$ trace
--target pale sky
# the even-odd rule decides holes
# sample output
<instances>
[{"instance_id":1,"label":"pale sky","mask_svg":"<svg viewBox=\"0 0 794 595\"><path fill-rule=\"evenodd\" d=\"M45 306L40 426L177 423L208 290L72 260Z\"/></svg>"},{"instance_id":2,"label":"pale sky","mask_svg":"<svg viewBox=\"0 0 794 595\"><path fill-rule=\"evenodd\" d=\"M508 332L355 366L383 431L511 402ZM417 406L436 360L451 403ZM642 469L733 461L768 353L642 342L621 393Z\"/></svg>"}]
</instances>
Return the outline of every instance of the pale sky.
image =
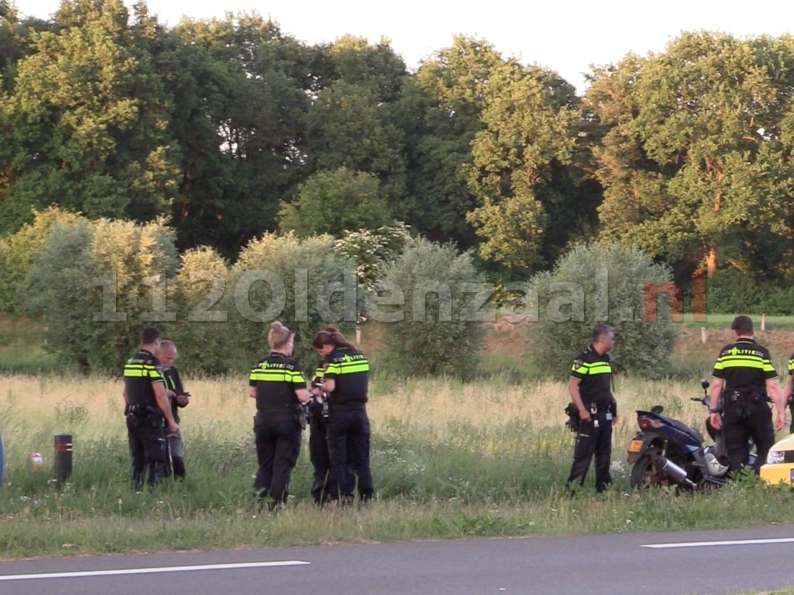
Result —
<instances>
[{"instance_id":1,"label":"pale sky","mask_svg":"<svg viewBox=\"0 0 794 595\"><path fill-rule=\"evenodd\" d=\"M536 0L476 3L405 0L392 2L355 0L275 0L148 0L150 11L159 15L161 21L174 24L185 14L197 18L222 17L225 11L256 11L277 21L284 32L308 43L331 41L345 34L367 37L374 42L385 36L391 39L393 49L402 56L409 68L415 68L423 57L450 44L454 33L484 37L504 54L518 56L526 63L537 63L555 70L582 92L585 85L582 73L589 70L589 65L614 63L630 51L644 55L649 51L662 51L670 38L676 37L682 30L706 30L727 32L739 36L790 33L794 28L794 0L760 0L740 2L736 0L658 0L654 2L631 0ZM23 14L46 17L57 9L59 0L16 0L16 4Z\"/></svg>"}]
</instances>

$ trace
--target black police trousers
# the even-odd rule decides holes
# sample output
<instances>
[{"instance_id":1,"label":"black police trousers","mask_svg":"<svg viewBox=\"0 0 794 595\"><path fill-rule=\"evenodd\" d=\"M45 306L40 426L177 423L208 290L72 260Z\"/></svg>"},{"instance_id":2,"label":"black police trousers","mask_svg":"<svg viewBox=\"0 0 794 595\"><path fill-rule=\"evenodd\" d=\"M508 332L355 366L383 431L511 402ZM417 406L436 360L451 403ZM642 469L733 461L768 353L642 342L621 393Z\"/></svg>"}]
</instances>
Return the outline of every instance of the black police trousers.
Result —
<instances>
[{"instance_id":1,"label":"black police trousers","mask_svg":"<svg viewBox=\"0 0 794 595\"><path fill-rule=\"evenodd\" d=\"M311 489L311 494L316 504L322 504L330 499L332 494L339 494L338 486L332 482L331 473L332 466L329 452L326 420L320 412L314 412L310 417L310 432L309 447L310 459L314 469L314 479ZM350 440L348 440L347 451L346 476L353 477L352 460L352 449Z\"/></svg>"},{"instance_id":2,"label":"black police trousers","mask_svg":"<svg viewBox=\"0 0 794 595\"><path fill-rule=\"evenodd\" d=\"M740 407L734 403L726 404L723 414L723 436L730 464L732 470L739 470L748 464L750 451L748 439L752 439L756 447L757 457L755 467L756 474L760 471L760 467L766 463L768 453L775 440L775 436L771 412L766 402L747 402Z\"/></svg>"},{"instance_id":3,"label":"black police trousers","mask_svg":"<svg viewBox=\"0 0 794 595\"><path fill-rule=\"evenodd\" d=\"M274 500L274 504L282 503L287 501L289 485L292 471L297 461L301 445L301 426L294 414L285 412L260 412L256 415L254 428L257 456L259 468L254 483L254 489L261 489L260 496L264 498L269 496Z\"/></svg>"},{"instance_id":4,"label":"black police trousers","mask_svg":"<svg viewBox=\"0 0 794 595\"><path fill-rule=\"evenodd\" d=\"M570 475L566 483L568 487L575 482L583 484L588 471L591 460L595 455L596 491L600 493L606 490L608 486L612 481L610 474L612 427L612 421L607 419L607 412L600 412L594 415L591 412L591 421L587 423L582 422L577 436L572 465Z\"/></svg>"},{"instance_id":5,"label":"black police trousers","mask_svg":"<svg viewBox=\"0 0 794 595\"><path fill-rule=\"evenodd\" d=\"M161 418L148 415L141 418L127 416L127 424L129 444L132 463L132 490L140 491L146 481L150 487L155 487L162 481L166 457L166 451L165 434Z\"/></svg>"},{"instance_id":6,"label":"black police trousers","mask_svg":"<svg viewBox=\"0 0 794 595\"><path fill-rule=\"evenodd\" d=\"M331 467L331 481L333 486L338 486L338 493L330 493L330 499L335 500L341 497L345 501L351 501L354 497L356 478L358 478L358 491L362 502L371 499L374 495L374 488L370 465L370 425L365 406L352 408L331 408L326 427ZM348 455L352 464L352 474L348 466Z\"/></svg>"}]
</instances>

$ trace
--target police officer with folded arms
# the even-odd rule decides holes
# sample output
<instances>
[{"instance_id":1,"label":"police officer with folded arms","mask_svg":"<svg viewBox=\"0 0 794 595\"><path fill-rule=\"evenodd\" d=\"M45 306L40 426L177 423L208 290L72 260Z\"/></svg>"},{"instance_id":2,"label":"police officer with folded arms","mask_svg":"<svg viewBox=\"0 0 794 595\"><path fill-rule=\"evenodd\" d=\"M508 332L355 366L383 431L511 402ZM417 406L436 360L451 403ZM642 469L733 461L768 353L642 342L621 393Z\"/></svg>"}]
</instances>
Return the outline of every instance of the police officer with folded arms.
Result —
<instances>
[{"instance_id":1,"label":"police officer with folded arms","mask_svg":"<svg viewBox=\"0 0 794 595\"><path fill-rule=\"evenodd\" d=\"M570 487L575 481L582 485L587 474L591 460L595 455L596 489L598 493L605 491L612 481L610 474L612 427L613 422L617 421L617 405L612 393L612 370L609 353L614 348L614 329L607 325L599 325L593 330L592 343L573 363L569 385L569 393L579 419L577 436L572 466L566 486Z\"/></svg>"},{"instance_id":2,"label":"police officer with folded arms","mask_svg":"<svg viewBox=\"0 0 794 595\"><path fill-rule=\"evenodd\" d=\"M722 348L713 370L714 379L710 391L710 422L717 430L722 429L726 448L732 469L739 470L748 464L750 451L748 439L752 439L757 451L756 474L765 463L769 451L775 440L775 429L782 429L785 424L785 402L769 351L754 340L754 328L752 320L746 316L737 316L731 326L734 336L734 342ZM774 427L768 403L770 397L775 406L776 412ZM720 397L722 397L722 416L720 412Z\"/></svg>"},{"instance_id":3,"label":"police officer with folded arms","mask_svg":"<svg viewBox=\"0 0 794 595\"><path fill-rule=\"evenodd\" d=\"M176 423L180 425L180 432L176 434L168 433L166 442L167 452L165 474L166 478L172 475L176 479L185 479L186 473L183 451L183 433L181 429L181 421L179 417L179 409L184 408L189 404L191 395L185 391L179 370L174 364L178 356L177 346L172 340L162 340L158 356L163 367L163 374L166 385L166 392L170 402L172 415Z\"/></svg>"},{"instance_id":4,"label":"police officer with folded arms","mask_svg":"<svg viewBox=\"0 0 794 595\"><path fill-rule=\"evenodd\" d=\"M288 489L292 472L300 452L302 430L301 417L305 423L304 411L300 405L308 402L310 398L305 379L298 362L291 358L294 346L294 333L276 320L271 326L268 337L271 352L255 364L249 376L249 396L256 400L257 411L254 421L257 457L259 467L254 484L262 500L270 498L269 506L271 510L284 505L288 498Z\"/></svg>"},{"instance_id":5,"label":"police officer with folded arms","mask_svg":"<svg viewBox=\"0 0 794 595\"><path fill-rule=\"evenodd\" d=\"M160 330L154 327L146 327L142 333L140 351L128 360L124 368L124 388L123 393L132 465L132 486L135 491L140 491L146 480L151 488L157 486L162 480L166 458L165 427L166 423L171 434L179 434L179 427L172 414L164 382L162 366L157 356L160 346Z\"/></svg>"},{"instance_id":6,"label":"police officer with folded arms","mask_svg":"<svg viewBox=\"0 0 794 595\"><path fill-rule=\"evenodd\" d=\"M329 415L326 426L329 453L332 467L331 474L332 485L338 486L338 493L330 493L330 498L344 505L353 503L357 475L359 496L363 502L373 498L375 493L370 466L370 425L367 413L369 365L365 355L349 343L342 333L335 329L321 331L314 337L312 345L324 358L323 386L328 396ZM349 450L354 472L350 473L347 464Z\"/></svg>"}]
</instances>

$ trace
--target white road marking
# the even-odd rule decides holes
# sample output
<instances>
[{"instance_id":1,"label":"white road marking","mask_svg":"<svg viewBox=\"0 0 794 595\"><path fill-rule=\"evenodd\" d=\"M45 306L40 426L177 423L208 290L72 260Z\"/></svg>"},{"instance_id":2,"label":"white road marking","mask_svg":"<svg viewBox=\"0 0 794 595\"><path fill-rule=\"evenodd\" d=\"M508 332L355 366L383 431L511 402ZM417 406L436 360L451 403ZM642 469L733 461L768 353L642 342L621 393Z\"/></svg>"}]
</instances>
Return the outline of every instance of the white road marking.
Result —
<instances>
[{"instance_id":1,"label":"white road marking","mask_svg":"<svg viewBox=\"0 0 794 595\"><path fill-rule=\"evenodd\" d=\"M84 571L53 573L14 575L0 575L0 581L15 581L48 579L116 576L184 572L220 570L278 567L309 565L311 562L299 561L280 561L278 562L261 562L204 565L124 569L93 571Z\"/></svg>"},{"instance_id":2,"label":"white road marking","mask_svg":"<svg viewBox=\"0 0 794 595\"><path fill-rule=\"evenodd\" d=\"M642 545L641 547L656 549L666 549L678 548L701 547L729 546L740 545L756 545L767 544L790 543L794 542L794 538L777 538L775 539L765 539L743 540L727 541L695 542L671 543Z\"/></svg>"}]
</instances>

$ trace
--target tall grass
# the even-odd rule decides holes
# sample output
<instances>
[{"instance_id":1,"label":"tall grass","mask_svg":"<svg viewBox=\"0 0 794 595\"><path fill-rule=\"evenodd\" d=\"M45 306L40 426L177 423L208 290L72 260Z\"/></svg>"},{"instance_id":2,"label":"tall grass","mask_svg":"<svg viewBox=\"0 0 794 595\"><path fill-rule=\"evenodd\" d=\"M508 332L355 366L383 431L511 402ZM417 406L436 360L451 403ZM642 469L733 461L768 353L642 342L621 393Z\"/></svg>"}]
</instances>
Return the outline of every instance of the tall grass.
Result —
<instances>
[{"instance_id":1,"label":"tall grass","mask_svg":"<svg viewBox=\"0 0 794 595\"><path fill-rule=\"evenodd\" d=\"M794 521L794 497L788 489L763 488L751 479L714 493L677 496L663 491L642 496L630 492L626 466L616 465L614 489L603 498L592 495L592 485L572 500L563 485L569 469L573 435L564 429L565 383L535 380L517 384L510 374L497 374L486 380L463 384L453 379L397 380L381 374L372 378L370 412L373 424L372 468L380 500L365 507L346 510L315 510L308 498L312 472L307 453L302 453L291 484L294 506L276 515L264 514L253 504L251 484L256 465L252 429L253 401L246 396L245 378L188 379L187 386L195 398L182 415L188 477L184 483L166 483L152 494L133 494L129 488L129 461L122 408L121 383L113 378L65 376L0 376L0 427L6 447L7 472L0 498L0 546L7 557L62 554L438 538L705 528ZM663 404L669 413L703 429L704 407L687 399L700 391L697 382L654 381L619 379L620 415L613 440L615 462L625 461L625 448L635 429L633 410ZM74 473L68 485L60 486L29 474L26 462L30 452L41 452L51 469L54 434L67 433L74 435Z\"/></svg>"}]
</instances>

